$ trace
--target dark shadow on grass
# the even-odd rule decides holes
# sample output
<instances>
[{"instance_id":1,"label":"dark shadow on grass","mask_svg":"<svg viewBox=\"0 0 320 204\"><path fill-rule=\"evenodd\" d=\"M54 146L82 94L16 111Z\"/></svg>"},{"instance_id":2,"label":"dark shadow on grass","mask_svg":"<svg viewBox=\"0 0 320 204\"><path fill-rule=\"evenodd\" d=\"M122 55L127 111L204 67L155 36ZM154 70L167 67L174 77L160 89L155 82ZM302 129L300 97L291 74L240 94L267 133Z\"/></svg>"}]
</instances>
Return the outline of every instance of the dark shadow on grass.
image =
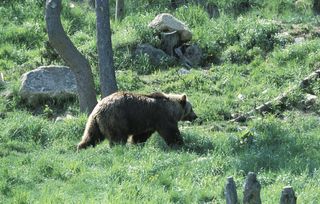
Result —
<instances>
[{"instance_id":1,"label":"dark shadow on grass","mask_svg":"<svg viewBox=\"0 0 320 204\"><path fill-rule=\"evenodd\" d=\"M183 141L184 139L184 144L182 145L178 145L168 146L165 142L159 135L158 133L155 133L152 137L148 139L146 143L141 144L137 144L140 146L144 146L144 145L157 147L163 151L176 151L189 152L195 153L199 155L205 155L210 152L213 152L215 148L215 145L212 139L210 138L199 135L197 135L190 133L182 133Z\"/></svg>"},{"instance_id":2,"label":"dark shadow on grass","mask_svg":"<svg viewBox=\"0 0 320 204\"><path fill-rule=\"evenodd\" d=\"M317 140L317 132L311 133L302 132L298 133L292 129L283 127L279 124L273 122L268 124L258 124L258 125L254 133L254 137L252 143L244 143L240 144L240 140L233 144L234 149L235 165L238 170L246 172L252 171L257 172L262 170L271 171L276 171L285 170L297 174L307 171L311 173L320 166L320 154L318 150L317 144L319 144Z\"/></svg>"},{"instance_id":3,"label":"dark shadow on grass","mask_svg":"<svg viewBox=\"0 0 320 204\"><path fill-rule=\"evenodd\" d=\"M195 153L199 155L205 155L215 150L215 145L212 139L208 137L204 137L204 136L185 133L186 134L182 134L182 135L184 139L184 145L180 146L179 149L180 150Z\"/></svg>"}]
</instances>

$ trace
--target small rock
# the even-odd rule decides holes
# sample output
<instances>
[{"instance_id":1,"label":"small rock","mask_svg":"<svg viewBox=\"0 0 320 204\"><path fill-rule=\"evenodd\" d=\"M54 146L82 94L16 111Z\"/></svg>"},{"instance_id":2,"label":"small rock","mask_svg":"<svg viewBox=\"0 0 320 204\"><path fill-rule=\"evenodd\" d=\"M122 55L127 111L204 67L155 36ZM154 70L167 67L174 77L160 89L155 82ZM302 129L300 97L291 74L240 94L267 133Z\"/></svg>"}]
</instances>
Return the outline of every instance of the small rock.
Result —
<instances>
[{"instance_id":1,"label":"small rock","mask_svg":"<svg viewBox=\"0 0 320 204\"><path fill-rule=\"evenodd\" d=\"M153 28L161 32L169 32L178 31L180 35L180 40L184 42L189 41L192 39L192 34L189 28L182 22L170 14L167 13L163 13L158 15L149 23L148 27Z\"/></svg>"},{"instance_id":2,"label":"small rock","mask_svg":"<svg viewBox=\"0 0 320 204\"><path fill-rule=\"evenodd\" d=\"M182 68L178 70L178 73L181 75L185 75L190 73L190 70L184 69L186 68Z\"/></svg>"},{"instance_id":3,"label":"small rock","mask_svg":"<svg viewBox=\"0 0 320 204\"><path fill-rule=\"evenodd\" d=\"M62 122L63 121L63 117L59 116L55 119L56 124L58 122Z\"/></svg>"},{"instance_id":4,"label":"small rock","mask_svg":"<svg viewBox=\"0 0 320 204\"><path fill-rule=\"evenodd\" d=\"M138 45L135 51L135 55L137 56L146 54L149 58L151 64L155 66L159 66L163 61L166 61L170 59L170 58L163 50L159 49L156 48L151 45L147 44L141 44L139 45Z\"/></svg>"},{"instance_id":5,"label":"small rock","mask_svg":"<svg viewBox=\"0 0 320 204\"><path fill-rule=\"evenodd\" d=\"M65 120L69 120L74 118L75 117L69 114L64 115L66 116L60 116L56 117L55 122L58 123L56 122L61 122Z\"/></svg>"},{"instance_id":6,"label":"small rock","mask_svg":"<svg viewBox=\"0 0 320 204\"><path fill-rule=\"evenodd\" d=\"M286 44L294 42L294 38L291 34L290 36L290 33L286 31L287 32L277 33L275 36L275 38L281 46L285 46Z\"/></svg>"},{"instance_id":7,"label":"small rock","mask_svg":"<svg viewBox=\"0 0 320 204\"><path fill-rule=\"evenodd\" d=\"M317 99L318 97L314 95L310 94L306 94L304 101L304 102L306 106L310 106L314 105L317 101Z\"/></svg>"},{"instance_id":8,"label":"small rock","mask_svg":"<svg viewBox=\"0 0 320 204\"><path fill-rule=\"evenodd\" d=\"M266 89L260 93L265 94L269 92L269 89Z\"/></svg>"},{"instance_id":9,"label":"small rock","mask_svg":"<svg viewBox=\"0 0 320 204\"><path fill-rule=\"evenodd\" d=\"M237 96L238 100L243 101L245 98L246 97L242 94L240 94Z\"/></svg>"},{"instance_id":10,"label":"small rock","mask_svg":"<svg viewBox=\"0 0 320 204\"><path fill-rule=\"evenodd\" d=\"M57 100L64 100L68 99L73 98L77 95L77 89L76 80L73 72L68 67L62 66L43 66L36 69L26 73L22 75L21 82L21 88L19 93L22 99L26 101L28 105L32 106L36 106L43 101L52 99Z\"/></svg>"},{"instance_id":11,"label":"small rock","mask_svg":"<svg viewBox=\"0 0 320 204\"><path fill-rule=\"evenodd\" d=\"M219 132L224 130L224 129L221 125L217 124L213 124L209 129L210 131Z\"/></svg>"},{"instance_id":12,"label":"small rock","mask_svg":"<svg viewBox=\"0 0 320 204\"><path fill-rule=\"evenodd\" d=\"M312 33L311 33L313 37L320 37L320 28L318 27L314 27L314 30L312 30Z\"/></svg>"},{"instance_id":13,"label":"small rock","mask_svg":"<svg viewBox=\"0 0 320 204\"><path fill-rule=\"evenodd\" d=\"M69 114L68 113L65 117L65 119L73 119L75 117L73 115Z\"/></svg>"},{"instance_id":14,"label":"small rock","mask_svg":"<svg viewBox=\"0 0 320 204\"><path fill-rule=\"evenodd\" d=\"M305 38L303 37L298 37L294 39L294 43L298 44L304 42L305 40Z\"/></svg>"}]
</instances>

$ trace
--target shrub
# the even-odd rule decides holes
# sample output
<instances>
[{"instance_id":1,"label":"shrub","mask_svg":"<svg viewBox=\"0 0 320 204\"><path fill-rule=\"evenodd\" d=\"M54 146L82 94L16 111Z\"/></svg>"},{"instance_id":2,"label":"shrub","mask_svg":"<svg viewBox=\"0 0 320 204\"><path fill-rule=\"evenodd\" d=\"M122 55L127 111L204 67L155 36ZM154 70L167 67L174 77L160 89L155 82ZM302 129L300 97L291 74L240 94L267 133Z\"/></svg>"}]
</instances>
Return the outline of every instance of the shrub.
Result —
<instances>
[{"instance_id":1,"label":"shrub","mask_svg":"<svg viewBox=\"0 0 320 204\"><path fill-rule=\"evenodd\" d=\"M126 91L132 91L137 90L142 87L142 82L139 77L137 73L130 70L125 70L127 71L117 71L116 74L118 85L119 90Z\"/></svg>"}]
</instances>

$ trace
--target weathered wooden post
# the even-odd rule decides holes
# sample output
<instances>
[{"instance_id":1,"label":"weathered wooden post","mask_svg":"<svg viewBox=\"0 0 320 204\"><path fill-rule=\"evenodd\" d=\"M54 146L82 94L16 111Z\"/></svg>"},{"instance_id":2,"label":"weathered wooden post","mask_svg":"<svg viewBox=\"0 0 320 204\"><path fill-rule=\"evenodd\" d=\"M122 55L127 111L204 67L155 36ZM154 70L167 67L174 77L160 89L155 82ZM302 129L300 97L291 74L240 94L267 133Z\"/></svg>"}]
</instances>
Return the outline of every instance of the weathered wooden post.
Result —
<instances>
[{"instance_id":1,"label":"weathered wooden post","mask_svg":"<svg viewBox=\"0 0 320 204\"><path fill-rule=\"evenodd\" d=\"M216 4L212 3L208 2L210 3L206 3L206 6L205 6L210 18L218 18L220 15L218 6Z\"/></svg>"},{"instance_id":2,"label":"weathered wooden post","mask_svg":"<svg viewBox=\"0 0 320 204\"><path fill-rule=\"evenodd\" d=\"M261 186L259 182L255 173L253 172L249 172L246 178L244 186L244 191L243 204L261 204L261 200L260 195Z\"/></svg>"},{"instance_id":3,"label":"weathered wooden post","mask_svg":"<svg viewBox=\"0 0 320 204\"><path fill-rule=\"evenodd\" d=\"M280 204L296 204L297 196L296 198L295 193L292 187L291 186L288 186L284 187L281 193Z\"/></svg>"},{"instance_id":4,"label":"weathered wooden post","mask_svg":"<svg viewBox=\"0 0 320 204\"><path fill-rule=\"evenodd\" d=\"M231 176L227 178L227 182L225 188L226 203L229 204L238 204L238 201L236 188L235 181L234 183L233 176L232 178Z\"/></svg>"},{"instance_id":5,"label":"weathered wooden post","mask_svg":"<svg viewBox=\"0 0 320 204\"><path fill-rule=\"evenodd\" d=\"M174 54L174 48L178 46L180 43L180 35L177 30L172 32L162 32L161 35L161 44L162 50L164 50L168 55L173 56Z\"/></svg>"},{"instance_id":6,"label":"weathered wooden post","mask_svg":"<svg viewBox=\"0 0 320 204\"><path fill-rule=\"evenodd\" d=\"M318 0L313 0L313 10L316 15L319 15L320 13L320 1Z\"/></svg>"}]
</instances>

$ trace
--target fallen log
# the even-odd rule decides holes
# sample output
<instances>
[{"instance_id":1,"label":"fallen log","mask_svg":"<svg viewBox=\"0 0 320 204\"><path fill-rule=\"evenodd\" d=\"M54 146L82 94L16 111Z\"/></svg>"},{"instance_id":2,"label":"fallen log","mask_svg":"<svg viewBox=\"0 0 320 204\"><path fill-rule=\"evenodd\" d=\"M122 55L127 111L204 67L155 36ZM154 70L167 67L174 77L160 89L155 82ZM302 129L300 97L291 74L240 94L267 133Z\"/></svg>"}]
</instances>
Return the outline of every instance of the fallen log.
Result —
<instances>
[{"instance_id":1,"label":"fallen log","mask_svg":"<svg viewBox=\"0 0 320 204\"><path fill-rule=\"evenodd\" d=\"M317 70L313 72L302 80L298 86L295 86L288 91L279 95L275 98L262 104L259 106L243 114L235 114L234 113L235 117L229 121L232 122L244 122L252 118L253 118L254 113L259 113L265 115L263 114L269 113L273 111L272 107L276 106L276 105L280 106L285 104L284 103L290 94L291 93L296 90L301 89L306 91L310 86L313 83L318 79L320 78L320 69L317 69Z\"/></svg>"}]
</instances>

